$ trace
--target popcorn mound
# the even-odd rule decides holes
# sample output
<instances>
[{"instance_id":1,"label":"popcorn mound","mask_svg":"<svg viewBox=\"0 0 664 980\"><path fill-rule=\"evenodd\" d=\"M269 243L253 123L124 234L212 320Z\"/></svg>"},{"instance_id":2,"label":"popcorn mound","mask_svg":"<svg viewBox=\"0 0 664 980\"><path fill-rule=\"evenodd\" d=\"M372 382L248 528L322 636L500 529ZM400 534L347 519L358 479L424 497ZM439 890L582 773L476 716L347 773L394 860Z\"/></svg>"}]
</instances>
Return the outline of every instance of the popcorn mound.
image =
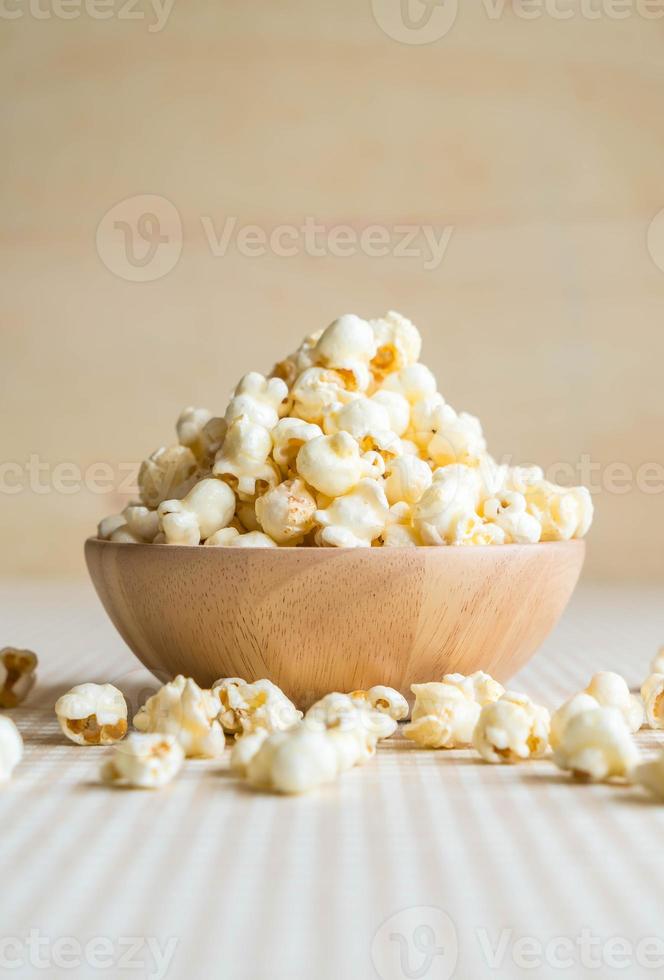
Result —
<instances>
[{"instance_id":1,"label":"popcorn mound","mask_svg":"<svg viewBox=\"0 0 664 980\"><path fill-rule=\"evenodd\" d=\"M400 313L392 312L369 322L349 313L304 340L297 351L277 364L268 378L253 371L240 380L222 418L202 408L186 407L177 422L178 445L159 449L142 464L138 477L141 501L100 522L98 536L115 542L238 547L397 547L531 543L583 537L592 523L593 505L586 487L565 488L545 480L541 468L500 465L489 455L479 419L467 413L455 411L438 391L434 374L419 361L422 340L416 327Z\"/></svg>"}]
</instances>

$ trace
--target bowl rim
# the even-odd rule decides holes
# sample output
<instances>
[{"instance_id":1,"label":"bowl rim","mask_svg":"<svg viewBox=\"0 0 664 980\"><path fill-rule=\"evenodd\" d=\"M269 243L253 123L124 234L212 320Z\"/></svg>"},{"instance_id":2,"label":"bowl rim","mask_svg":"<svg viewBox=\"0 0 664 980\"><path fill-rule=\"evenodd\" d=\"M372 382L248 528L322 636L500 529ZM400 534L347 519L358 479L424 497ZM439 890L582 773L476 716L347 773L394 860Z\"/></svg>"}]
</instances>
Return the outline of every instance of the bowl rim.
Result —
<instances>
[{"instance_id":1,"label":"bowl rim","mask_svg":"<svg viewBox=\"0 0 664 980\"><path fill-rule=\"evenodd\" d=\"M165 543L156 545L151 542L115 542L92 535L83 542L85 546L109 546L116 549L131 549L142 553L147 549L161 552L172 551L180 554L223 553L236 553L258 552L262 554L325 554L331 557L338 553L367 554L405 553L414 554L425 552L449 554L498 553L502 554L541 551L577 549L586 547L585 538L577 538L555 541L542 541L524 544L512 543L467 546L459 545L419 545L415 547L399 546L386 548L374 547L357 548L347 547L308 547L298 546L290 547L278 546L274 548L262 546L247 548L219 545L206 547L205 545L178 545Z\"/></svg>"}]
</instances>

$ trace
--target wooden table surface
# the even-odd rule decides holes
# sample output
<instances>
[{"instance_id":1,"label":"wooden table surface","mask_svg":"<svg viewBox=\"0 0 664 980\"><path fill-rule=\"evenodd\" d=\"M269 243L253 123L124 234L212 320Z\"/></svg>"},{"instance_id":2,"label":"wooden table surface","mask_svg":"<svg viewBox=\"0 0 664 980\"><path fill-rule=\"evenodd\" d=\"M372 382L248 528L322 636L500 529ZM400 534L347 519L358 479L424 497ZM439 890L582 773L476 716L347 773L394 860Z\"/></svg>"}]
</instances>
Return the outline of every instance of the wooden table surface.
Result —
<instances>
[{"instance_id":1,"label":"wooden table surface","mask_svg":"<svg viewBox=\"0 0 664 980\"><path fill-rule=\"evenodd\" d=\"M308 798L281 798L249 792L227 773L228 760L189 762L178 780L160 793L112 790L98 784L98 769L108 749L78 748L62 740L51 709L57 695L72 684L90 680L118 683L135 709L150 681L116 635L87 584L5 583L0 600L3 643L29 646L40 654L39 683L27 705L12 713L26 740L26 758L0 794L0 973L20 977L222 977L231 980L332 980L507 977L654 977L663 974L664 930L661 915L664 809L631 787L576 786L545 762L498 768L479 763L470 751L420 752L398 735L381 747L374 762ZM557 630L513 685L553 707L598 669L618 669L637 686L664 634L661 589L582 586ZM657 735L646 732L638 737L646 753L657 744Z\"/></svg>"}]
</instances>

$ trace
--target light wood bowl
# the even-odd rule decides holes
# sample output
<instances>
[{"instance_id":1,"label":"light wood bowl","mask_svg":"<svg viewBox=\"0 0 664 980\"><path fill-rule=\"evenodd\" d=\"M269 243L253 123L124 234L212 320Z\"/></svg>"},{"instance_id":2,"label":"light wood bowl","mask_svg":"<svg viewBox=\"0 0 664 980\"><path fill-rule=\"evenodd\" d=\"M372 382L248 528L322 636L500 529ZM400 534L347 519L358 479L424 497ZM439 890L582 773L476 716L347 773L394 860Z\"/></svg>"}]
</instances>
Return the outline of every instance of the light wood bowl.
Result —
<instances>
[{"instance_id":1,"label":"light wood bowl","mask_svg":"<svg viewBox=\"0 0 664 980\"><path fill-rule=\"evenodd\" d=\"M183 673L206 687L221 676L238 676L250 680L266 677L277 684L303 709L329 691L350 691L384 683L409 695L411 683L441 679L446 672L485 670L504 682L527 662L560 617L578 580L586 549L582 541L498 546L386 549L239 549L110 543L92 538L85 543L86 562L96 590L118 632L143 664L161 679Z\"/></svg>"}]
</instances>

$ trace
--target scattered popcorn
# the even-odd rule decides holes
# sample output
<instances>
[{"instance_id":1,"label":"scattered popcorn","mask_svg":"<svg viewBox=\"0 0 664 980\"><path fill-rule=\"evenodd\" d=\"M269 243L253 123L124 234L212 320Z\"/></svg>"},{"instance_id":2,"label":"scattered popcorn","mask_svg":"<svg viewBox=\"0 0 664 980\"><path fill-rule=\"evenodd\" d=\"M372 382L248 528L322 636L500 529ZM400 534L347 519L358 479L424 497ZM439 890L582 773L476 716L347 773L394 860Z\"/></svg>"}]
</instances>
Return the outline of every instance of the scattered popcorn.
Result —
<instances>
[{"instance_id":1,"label":"scattered popcorn","mask_svg":"<svg viewBox=\"0 0 664 980\"><path fill-rule=\"evenodd\" d=\"M314 520L321 527L316 536L317 545L333 547L370 547L373 541L378 538L385 529L389 508L382 486L377 481L370 479L363 479L354 488L344 495L337 496L327 508L315 511Z\"/></svg>"},{"instance_id":2,"label":"scattered popcorn","mask_svg":"<svg viewBox=\"0 0 664 980\"><path fill-rule=\"evenodd\" d=\"M270 735L264 740L246 766L247 781L256 788L286 794L298 794L309 791L335 779L339 771L336 751L327 731L320 731L302 724L287 731L280 731Z\"/></svg>"},{"instance_id":3,"label":"scattered popcorn","mask_svg":"<svg viewBox=\"0 0 664 980\"><path fill-rule=\"evenodd\" d=\"M102 765L101 777L104 782L131 788L159 788L170 782L181 769L185 756L182 748L175 735L159 733L131 733L126 740L116 747L113 758Z\"/></svg>"},{"instance_id":4,"label":"scattered popcorn","mask_svg":"<svg viewBox=\"0 0 664 980\"><path fill-rule=\"evenodd\" d=\"M468 698L477 702L481 706L496 701L506 693L504 687L490 675L482 671L477 671L469 675L457 673L444 674L443 683L456 687Z\"/></svg>"},{"instance_id":5,"label":"scattered popcorn","mask_svg":"<svg viewBox=\"0 0 664 980\"><path fill-rule=\"evenodd\" d=\"M455 685L438 682L431 682L422 684L413 684L411 689L415 696L411 723L404 728L404 736L423 748L451 748L464 747L470 744L482 709L480 705Z\"/></svg>"},{"instance_id":6,"label":"scattered popcorn","mask_svg":"<svg viewBox=\"0 0 664 980\"><path fill-rule=\"evenodd\" d=\"M548 744L550 720L549 713L544 707L534 704L526 695L508 691L497 700L483 706L473 736L473 744L484 760L490 763L513 763L530 758L539 758L545 754Z\"/></svg>"},{"instance_id":7,"label":"scattered popcorn","mask_svg":"<svg viewBox=\"0 0 664 980\"><path fill-rule=\"evenodd\" d=\"M110 745L123 739L127 731L127 705L123 695L115 686L108 684L85 683L74 687L57 700L55 706L55 713L63 733L69 739L79 745Z\"/></svg>"},{"instance_id":8,"label":"scattered popcorn","mask_svg":"<svg viewBox=\"0 0 664 980\"><path fill-rule=\"evenodd\" d=\"M166 684L141 707L133 719L135 728L141 732L173 735L179 742L186 757L216 757L222 754L225 746L224 732L217 718L220 706L218 697L213 691L201 689L193 679L178 675L174 680Z\"/></svg>"},{"instance_id":9,"label":"scattered popcorn","mask_svg":"<svg viewBox=\"0 0 664 980\"><path fill-rule=\"evenodd\" d=\"M21 760L23 755L23 740L14 722L8 717L0 716L0 783L8 781L11 777L14 770Z\"/></svg>"},{"instance_id":10,"label":"scattered popcorn","mask_svg":"<svg viewBox=\"0 0 664 980\"><path fill-rule=\"evenodd\" d=\"M234 493L228 485L221 480L213 478L200 480L181 501L175 499L161 502L158 509L160 527L165 536L167 543L197 545L228 525L234 514L236 502Z\"/></svg>"},{"instance_id":11,"label":"scattered popcorn","mask_svg":"<svg viewBox=\"0 0 664 980\"><path fill-rule=\"evenodd\" d=\"M382 546L386 547L519 545L584 536L592 520L594 506L584 487L561 487L546 480L541 468L498 465L489 454L479 419L452 407L438 390L435 375L419 360L422 339L415 325L401 314L391 311L369 321L350 313L305 338L296 351L277 363L269 378L253 370L241 379L223 412L187 405L176 422L179 445L159 449L142 464L139 475L140 502L100 522L97 537L115 542L238 547ZM215 482L227 484L229 493L204 528L192 499L198 501Z\"/></svg>"},{"instance_id":12,"label":"scattered popcorn","mask_svg":"<svg viewBox=\"0 0 664 980\"><path fill-rule=\"evenodd\" d=\"M592 710L599 707L599 703L591 695L584 693L579 693L566 701L552 714L549 738L550 745L554 750L558 748L562 740L565 728L571 719L583 711Z\"/></svg>"},{"instance_id":13,"label":"scattered popcorn","mask_svg":"<svg viewBox=\"0 0 664 980\"><path fill-rule=\"evenodd\" d=\"M354 700L367 703L375 710L387 713L395 722L407 718L410 710L406 698L399 692L392 688L377 684L366 691L362 690L353 691L349 696Z\"/></svg>"},{"instance_id":14,"label":"scattered popcorn","mask_svg":"<svg viewBox=\"0 0 664 980\"><path fill-rule=\"evenodd\" d=\"M249 764L256 754L265 740L269 737L270 733L265 729L257 729L256 731L238 738L235 742L232 749L230 761L230 767L232 772L242 777L246 778Z\"/></svg>"},{"instance_id":15,"label":"scattered popcorn","mask_svg":"<svg viewBox=\"0 0 664 980\"><path fill-rule=\"evenodd\" d=\"M368 700L338 692L332 692L321 699L309 708L305 717L305 724L317 730L326 731L330 737L337 756L339 771L344 771L352 767L369 761L375 753L377 742L391 736L397 728L397 722L387 712L374 709Z\"/></svg>"},{"instance_id":16,"label":"scattered popcorn","mask_svg":"<svg viewBox=\"0 0 664 980\"><path fill-rule=\"evenodd\" d=\"M664 800L664 750L660 750L655 757L638 765L632 770L631 775L634 782L642 786L655 797L660 800Z\"/></svg>"},{"instance_id":17,"label":"scattered popcorn","mask_svg":"<svg viewBox=\"0 0 664 980\"><path fill-rule=\"evenodd\" d=\"M659 649L657 656L654 659L651 665L651 673L664 673L664 646Z\"/></svg>"},{"instance_id":18,"label":"scattered popcorn","mask_svg":"<svg viewBox=\"0 0 664 980\"><path fill-rule=\"evenodd\" d=\"M639 754L621 711L614 707L598 707L593 709L583 710L573 716L564 727L560 743L554 754L554 762L559 768L569 771L576 777L601 781L616 777L626 777L638 762Z\"/></svg>"},{"instance_id":19,"label":"scattered popcorn","mask_svg":"<svg viewBox=\"0 0 664 980\"><path fill-rule=\"evenodd\" d=\"M652 673L644 683L641 689L641 695L643 699L645 707L645 713L648 725L652 729L664 729L664 674L660 673Z\"/></svg>"},{"instance_id":20,"label":"scattered popcorn","mask_svg":"<svg viewBox=\"0 0 664 980\"><path fill-rule=\"evenodd\" d=\"M302 718L302 714L278 686L265 678L249 684L238 678L223 678L213 684L212 692L219 700L218 719L224 730L229 734L250 734L258 730L263 730L272 733L290 728Z\"/></svg>"},{"instance_id":21,"label":"scattered popcorn","mask_svg":"<svg viewBox=\"0 0 664 980\"><path fill-rule=\"evenodd\" d=\"M627 683L619 674L612 672L599 672L593 676L584 693L591 695L602 706L619 708L631 733L639 730L643 724L644 718L644 710L643 705L639 698L631 694Z\"/></svg>"},{"instance_id":22,"label":"scattered popcorn","mask_svg":"<svg viewBox=\"0 0 664 980\"><path fill-rule=\"evenodd\" d=\"M38 663L38 658L32 651L8 647L4 647L0 652L0 708L14 708L25 700L36 680L36 670Z\"/></svg>"}]
</instances>

